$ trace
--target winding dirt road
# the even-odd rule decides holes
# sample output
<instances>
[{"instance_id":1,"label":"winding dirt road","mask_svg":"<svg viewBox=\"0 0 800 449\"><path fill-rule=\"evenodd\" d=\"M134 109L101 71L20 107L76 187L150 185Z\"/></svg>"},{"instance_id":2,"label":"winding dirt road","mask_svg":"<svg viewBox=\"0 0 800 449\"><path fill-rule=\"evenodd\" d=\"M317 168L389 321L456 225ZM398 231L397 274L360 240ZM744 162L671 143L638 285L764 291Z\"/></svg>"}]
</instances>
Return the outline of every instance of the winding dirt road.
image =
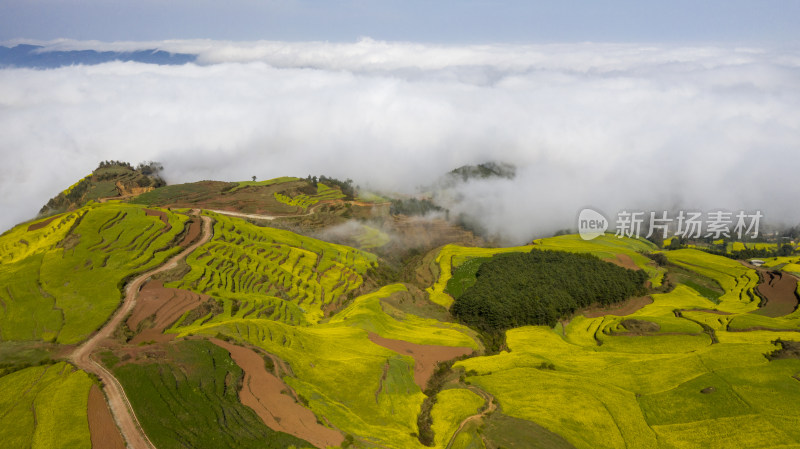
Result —
<instances>
[{"instance_id":1,"label":"winding dirt road","mask_svg":"<svg viewBox=\"0 0 800 449\"><path fill-rule=\"evenodd\" d=\"M481 419L496 409L497 405L495 398L487 392L475 386L467 386L468 389L482 397L486 401L486 405L485 409L477 414L465 418L451 437L445 449L451 449L451 448L459 434L469 422Z\"/></svg>"},{"instance_id":2,"label":"winding dirt road","mask_svg":"<svg viewBox=\"0 0 800 449\"><path fill-rule=\"evenodd\" d=\"M296 217L309 216L314 214L316 209L325 204L323 201L309 207L306 213L299 214L281 215L252 214L232 211L208 209L208 211L220 214L242 218L269 220L274 220L280 218L292 218Z\"/></svg>"},{"instance_id":3,"label":"winding dirt road","mask_svg":"<svg viewBox=\"0 0 800 449\"><path fill-rule=\"evenodd\" d=\"M307 211L305 213L297 214L273 215L259 214L254 214L231 211L224 210L204 209L211 212L231 216L242 218L260 219L267 220L273 220L281 218L293 218L313 215L317 209L323 206L334 203L339 200L324 200L308 207ZM346 203L363 206L368 205L375 205L380 206L392 203L366 203L355 201L343 201L341 202Z\"/></svg>"},{"instance_id":4,"label":"winding dirt road","mask_svg":"<svg viewBox=\"0 0 800 449\"><path fill-rule=\"evenodd\" d=\"M200 239L164 264L135 278L127 287L122 305L101 329L72 353L70 359L77 367L85 371L96 375L102 380L105 393L113 416L129 448L134 449L155 449L155 447L143 431L139 422L121 385L111 373L91 358L92 353L97 347L100 342L112 336L116 328L135 305L137 296L140 289L149 278L156 274L176 267L178 262L200 246L208 242L212 236L212 221L210 217L202 216L203 223L202 234Z\"/></svg>"}]
</instances>

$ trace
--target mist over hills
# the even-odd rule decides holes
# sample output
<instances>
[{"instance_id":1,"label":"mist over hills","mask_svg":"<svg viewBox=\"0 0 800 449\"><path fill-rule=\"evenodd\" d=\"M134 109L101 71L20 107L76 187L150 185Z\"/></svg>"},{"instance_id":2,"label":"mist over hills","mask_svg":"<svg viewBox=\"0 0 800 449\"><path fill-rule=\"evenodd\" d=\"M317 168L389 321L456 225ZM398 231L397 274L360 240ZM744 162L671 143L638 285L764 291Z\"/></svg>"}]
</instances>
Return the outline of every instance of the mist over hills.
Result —
<instances>
[{"instance_id":1,"label":"mist over hills","mask_svg":"<svg viewBox=\"0 0 800 449\"><path fill-rule=\"evenodd\" d=\"M0 69L0 156L0 203L2 228L32 217L48 198L85 176L98 160L135 158L165 163L164 179L173 184L210 179L224 181L322 173L342 179L353 178L364 188L415 195L453 168L496 160L516 165L515 178L474 179L458 183L452 195L470 199L450 211L479 217L489 233L506 236L509 242L522 243L573 224L579 211L589 206L611 215L625 209L652 210L696 209L761 210L768 222L800 223L800 211L791 207L795 195L800 97L800 59L796 50L774 47L689 46L633 44L433 45L364 39L351 43L179 41L147 42L26 42L46 47L47 51L135 52L151 49L197 57L193 63L174 65L114 61L93 65L71 65L46 70Z\"/></svg>"}]
</instances>

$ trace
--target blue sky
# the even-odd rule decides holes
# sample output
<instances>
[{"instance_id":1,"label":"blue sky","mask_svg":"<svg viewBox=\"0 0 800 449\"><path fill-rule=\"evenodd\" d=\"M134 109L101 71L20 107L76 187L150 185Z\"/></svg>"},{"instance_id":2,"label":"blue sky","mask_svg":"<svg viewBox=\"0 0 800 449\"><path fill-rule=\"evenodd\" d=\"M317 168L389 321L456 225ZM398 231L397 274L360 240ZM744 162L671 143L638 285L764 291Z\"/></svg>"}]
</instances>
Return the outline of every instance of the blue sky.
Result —
<instances>
[{"instance_id":1,"label":"blue sky","mask_svg":"<svg viewBox=\"0 0 800 449\"><path fill-rule=\"evenodd\" d=\"M443 43L552 42L616 42L794 44L800 36L797 20L800 15L800 0L688 0L652 1L632 0L488 1L353 0L341 1L305 0L233 0L224 2L205 0L150 0L128 1L93 0L3 0L0 4L0 40L19 38L40 39L150 40L207 38L211 39L252 40L262 39L298 41L314 40L353 41L363 36L383 40Z\"/></svg>"}]
</instances>

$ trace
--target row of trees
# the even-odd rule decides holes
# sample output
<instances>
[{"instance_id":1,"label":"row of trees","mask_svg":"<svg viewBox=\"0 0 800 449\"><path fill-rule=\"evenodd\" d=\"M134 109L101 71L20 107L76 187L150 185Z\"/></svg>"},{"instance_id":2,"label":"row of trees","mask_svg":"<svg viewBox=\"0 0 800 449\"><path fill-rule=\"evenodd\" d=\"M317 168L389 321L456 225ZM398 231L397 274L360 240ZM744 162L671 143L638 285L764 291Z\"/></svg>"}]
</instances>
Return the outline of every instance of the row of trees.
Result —
<instances>
[{"instance_id":1,"label":"row of trees","mask_svg":"<svg viewBox=\"0 0 800 449\"><path fill-rule=\"evenodd\" d=\"M533 250L529 253L511 253L497 255L482 264L476 274L476 282L455 300L451 308L452 313L468 324L488 333L495 334L505 329L526 325L555 325L558 320L594 303L606 305L644 294L646 290L644 284L648 277L644 271L629 270L601 260L589 254L579 254L557 251Z\"/></svg>"},{"instance_id":2,"label":"row of trees","mask_svg":"<svg viewBox=\"0 0 800 449\"><path fill-rule=\"evenodd\" d=\"M446 210L431 201L430 199L423 199L410 198L406 199L392 199L390 208L391 214L416 215L425 215L431 212L443 212Z\"/></svg>"},{"instance_id":3,"label":"row of trees","mask_svg":"<svg viewBox=\"0 0 800 449\"><path fill-rule=\"evenodd\" d=\"M344 181L339 180L339 179L322 175L318 177L317 176L307 175L306 181L316 187L317 187L318 182L330 187L338 187L345 196L345 200L353 200L356 196L356 189L353 185L353 180L348 178Z\"/></svg>"},{"instance_id":4,"label":"row of trees","mask_svg":"<svg viewBox=\"0 0 800 449\"><path fill-rule=\"evenodd\" d=\"M98 169L114 167L121 167L133 170L133 166L129 163L124 161L112 160L106 160L100 162L97 168Z\"/></svg>"}]
</instances>

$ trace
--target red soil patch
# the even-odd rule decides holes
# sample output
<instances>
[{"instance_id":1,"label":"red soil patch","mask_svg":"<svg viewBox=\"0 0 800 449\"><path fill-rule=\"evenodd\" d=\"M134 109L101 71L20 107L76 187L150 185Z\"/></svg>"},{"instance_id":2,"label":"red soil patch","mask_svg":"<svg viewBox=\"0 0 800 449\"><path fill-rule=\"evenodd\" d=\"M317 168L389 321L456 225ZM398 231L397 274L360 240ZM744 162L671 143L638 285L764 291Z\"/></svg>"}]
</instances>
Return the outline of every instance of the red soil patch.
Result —
<instances>
[{"instance_id":1,"label":"red soil patch","mask_svg":"<svg viewBox=\"0 0 800 449\"><path fill-rule=\"evenodd\" d=\"M577 312L576 314L581 314L588 318L595 318L608 315L623 316L629 315L639 310L649 304L653 303L651 296L644 296L642 297L635 297L609 307L601 307L597 305L594 305Z\"/></svg>"},{"instance_id":2,"label":"red soil patch","mask_svg":"<svg viewBox=\"0 0 800 449\"><path fill-rule=\"evenodd\" d=\"M171 226L168 219L166 212L149 209L145 209L145 214L148 216L158 216L165 225L165 228L162 229L162 233L170 232Z\"/></svg>"},{"instance_id":3,"label":"red soil patch","mask_svg":"<svg viewBox=\"0 0 800 449\"><path fill-rule=\"evenodd\" d=\"M757 287L757 291L767 302L756 313L770 317L780 317L791 313L798 307L798 298L796 294L797 284L797 279L790 275L779 272L759 270L760 283Z\"/></svg>"},{"instance_id":4,"label":"red soil patch","mask_svg":"<svg viewBox=\"0 0 800 449\"><path fill-rule=\"evenodd\" d=\"M125 443L109 409L104 396L97 385L92 385L89 393L87 413L91 439L92 448L109 449L126 449Z\"/></svg>"},{"instance_id":5,"label":"red soil patch","mask_svg":"<svg viewBox=\"0 0 800 449\"><path fill-rule=\"evenodd\" d=\"M147 341L163 342L171 340L174 335L162 333L165 329L173 323L185 312L208 300L208 296L202 295L185 290L163 287L162 281L149 281L144 285L139 293L135 307L126 322L129 328L135 331L141 322L147 319L151 321L150 325L139 333L131 340L132 345Z\"/></svg>"},{"instance_id":6,"label":"red soil patch","mask_svg":"<svg viewBox=\"0 0 800 449\"><path fill-rule=\"evenodd\" d=\"M60 217L62 215L57 215L44 220L44 221L32 224L28 227L27 231L34 231L42 228L46 226L51 223L55 219Z\"/></svg>"},{"instance_id":7,"label":"red soil patch","mask_svg":"<svg viewBox=\"0 0 800 449\"><path fill-rule=\"evenodd\" d=\"M341 445L344 439L338 431L326 427L318 423L315 414L300 404L290 395L291 390L282 380L266 370L264 359L253 350L216 339L210 339L213 343L228 351L233 359L245 372L242 389L239 393L240 401L245 405L253 409L266 425L274 430L284 432L305 440L319 448Z\"/></svg>"},{"instance_id":8,"label":"red soil patch","mask_svg":"<svg viewBox=\"0 0 800 449\"><path fill-rule=\"evenodd\" d=\"M414 372L414 378L415 382L420 388L424 390L438 363L442 361L450 360L463 355L471 354L474 349L466 347L456 347L432 345L424 345L416 344L400 340L396 340L384 338L374 333L370 332L369 339L374 343L403 355L407 355L413 357L415 361Z\"/></svg>"},{"instance_id":9,"label":"red soil patch","mask_svg":"<svg viewBox=\"0 0 800 449\"><path fill-rule=\"evenodd\" d=\"M194 219L189 224L189 229L186 235L179 245L179 246L183 247L187 247L201 235L202 227L202 223L198 220Z\"/></svg>"},{"instance_id":10,"label":"red soil patch","mask_svg":"<svg viewBox=\"0 0 800 449\"><path fill-rule=\"evenodd\" d=\"M616 258L608 258L603 260L631 270L639 270L642 268L635 264L635 263L629 255L623 254L616 254Z\"/></svg>"}]
</instances>

